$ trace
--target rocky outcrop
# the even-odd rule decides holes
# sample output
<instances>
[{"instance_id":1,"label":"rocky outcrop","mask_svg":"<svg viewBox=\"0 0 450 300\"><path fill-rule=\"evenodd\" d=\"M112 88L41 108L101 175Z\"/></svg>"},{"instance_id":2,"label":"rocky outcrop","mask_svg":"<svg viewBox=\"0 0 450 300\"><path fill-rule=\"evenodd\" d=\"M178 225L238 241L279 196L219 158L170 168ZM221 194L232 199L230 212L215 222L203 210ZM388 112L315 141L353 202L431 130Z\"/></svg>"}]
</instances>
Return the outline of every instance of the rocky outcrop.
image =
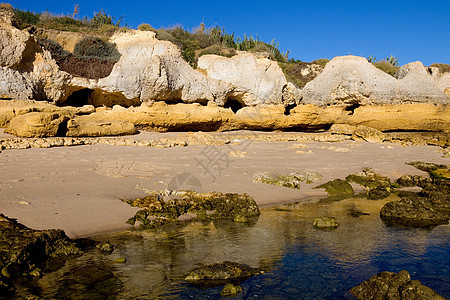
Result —
<instances>
[{"instance_id":1,"label":"rocky outcrop","mask_svg":"<svg viewBox=\"0 0 450 300\"><path fill-rule=\"evenodd\" d=\"M375 200L380 199L387 197L393 188L390 179L374 172L373 168L363 168L361 172L358 172L354 174L349 175L346 177L346 181L356 183L363 186L369 190L367 194L369 199Z\"/></svg>"},{"instance_id":2,"label":"rocky outcrop","mask_svg":"<svg viewBox=\"0 0 450 300\"><path fill-rule=\"evenodd\" d=\"M109 136L114 136L129 135L136 134L137 131L133 123L125 121L86 121L83 115L82 116L72 119L67 122L67 130L65 134L66 136L75 137L86 137Z\"/></svg>"},{"instance_id":3,"label":"rocky outcrop","mask_svg":"<svg viewBox=\"0 0 450 300\"><path fill-rule=\"evenodd\" d=\"M429 103L444 104L448 103L448 98L436 84L420 62L412 63L404 66L398 70L397 79L378 69L367 61L365 58L353 56L343 56L332 59L326 66L323 71L318 77L306 84L302 91L303 103L313 103L320 106L331 105L340 105L350 107L379 104L424 103Z\"/></svg>"},{"instance_id":4,"label":"rocky outcrop","mask_svg":"<svg viewBox=\"0 0 450 300\"><path fill-rule=\"evenodd\" d=\"M286 187L294 189L301 189L301 183L311 183L322 179L321 174L305 171L302 172L297 172L286 174L282 174L274 176L267 172L258 172L253 174L253 182L259 183L263 183Z\"/></svg>"},{"instance_id":5,"label":"rocky outcrop","mask_svg":"<svg viewBox=\"0 0 450 300\"><path fill-rule=\"evenodd\" d=\"M354 194L354 191L352 187L347 181L339 179L335 179L324 184L318 186L314 188L317 189L325 189L328 194L329 197L345 197L350 196Z\"/></svg>"},{"instance_id":6,"label":"rocky outcrop","mask_svg":"<svg viewBox=\"0 0 450 300\"><path fill-rule=\"evenodd\" d=\"M398 273L390 272L381 272L355 287L350 290L350 293L357 297L357 299L363 300L370 299L378 299L405 300L409 299L426 300L444 300L444 298L428 287L423 285L417 280L411 280L410 275L407 271L403 270Z\"/></svg>"},{"instance_id":7,"label":"rocky outcrop","mask_svg":"<svg viewBox=\"0 0 450 300\"><path fill-rule=\"evenodd\" d=\"M214 99L205 76L191 68L183 59L178 48L170 42L157 40L154 32L130 30L124 33L118 33L109 40L116 45L121 57L108 77L95 80L89 80L81 78L74 78L70 85L97 90L101 90L105 95L119 93L129 100L138 99L142 102L157 100L177 101L181 100L185 103L214 101Z\"/></svg>"},{"instance_id":8,"label":"rocky outcrop","mask_svg":"<svg viewBox=\"0 0 450 300\"><path fill-rule=\"evenodd\" d=\"M400 201L390 202L384 205L380 212L380 217L387 225L394 226L423 227L432 227L449 223L450 217L450 171L449 166L430 163L416 162L409 163L421 170L428 172L431 177L414 176L404 175L395 182L402 186L419 186L423 188L421 192L403 192L399 193Z\"/></svg>"},{"instance_id":9,"label":"rocky outcrop","mask_svg":"<svg viewBox=\"0 0 450 300\"><path fill-rule=\"evenodd\" d=\"M198 68L202 69L209 77L230 84L231 88L227 92L225 97L220 97L221 101L216 102L221 106L226 104L226 99L231 99L239 102L244 106L250 106L262 104L280 104L283 94L283 89L287 84L286 78L277 63L266 58L258 58L252 54L246 53L233 56L230 58L214 55L205 55L200 57L198 61ZM293 96L295 102L296 92L293 86L285 90L286 98L288 93Z\"/></svg>"},{"instance_id":10,"label":"rocky outcrop","mask_svg":"<svg viewBox=\"0 0 450 300\"><path fill-rule=\"evenodd\" d=\"M202 282L207 285L219 285L225 281L239 281L239 280L243 281L253 276L261 274L260 270L256 268L253 268L245 264L241 264L234 262L225 261L222 263L214 264L201 267L195 269L188 274L185 278L187 282L201 284Z\"/></svg>"},{"instance_id":11,"label":"rocky outcrop","mask_svg":"<svg viewBox=\"0 0 450 300\"><path fill-rule=\"evenodd\" d=\"M13 134L20 137L39 137L60 136L64 134L61 131L66 127L65 123L71 118L70 114L63 112L33 112L17 116L12 119L5 131L7 133Z\"/></svg>"},{"instance_id":12,"label":"rocky outcrop","mask_svg":"<svg viewBox=\"0 0 450 300\"><path fill-rule=\"evenodd\" d=\"M246 194L225 194L213 192L214 193L199 193L192 191L176 191L166 190L159 192L155 192L146 197L126 202L132 206L142 208L128 222L133 225L138 221L143 228L152 228L172 222L181 219L187 220L192 219L207 220L229 220L242 223L252 223L259 217L260 212L255 200Z\"/></svg>"}]
</instances>

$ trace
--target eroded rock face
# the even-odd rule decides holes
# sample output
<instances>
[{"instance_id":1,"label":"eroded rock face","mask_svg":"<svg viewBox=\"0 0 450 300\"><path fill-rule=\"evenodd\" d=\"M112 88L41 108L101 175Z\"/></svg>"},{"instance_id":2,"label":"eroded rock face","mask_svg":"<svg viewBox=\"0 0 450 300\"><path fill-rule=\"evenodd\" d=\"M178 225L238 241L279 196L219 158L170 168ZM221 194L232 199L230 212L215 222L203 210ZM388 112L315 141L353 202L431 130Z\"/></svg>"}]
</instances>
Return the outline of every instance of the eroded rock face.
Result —
<instances>
[{"instance_id":1,"label":"eroded rock face","mask_svg":"<svg viewBox=\"0 0 450 300\"><path fill-rule=\"evenodd\" d=\"M20 137L46 137L57 136L63 125L63 123L68 121L71 117L70 113L64 112L32 112L26 114L15 116L10 122L8 126L5 130L6 134L7 133L13 134Z\"/></svg>"},{"instance_id":2,"label":"eroded rock face","mask_svg":"<svg viewBox=\"0 0 450 300\"><path fill-rule=\"evenodd\" d=\"M220 106L225 105L227 99L234 99L246 106L262 104L282 104L283 90L287 84L286 78L277 63L266 58L258 58L252 54L246 53L233 56L230 58L214 55L205 55L200 57L198 61L198 67L206 72L208 77L230 84L232 87L225 96L219 97L220 101L216 101ZM285 99L295 102L295 97L300 98L294 87L288 87L285 91Z\"/></svg>"},{"instance_id":3,"label":"eroded rock face","mask_svg":"<svg viewBox=\"0 0 450 300\"><path fill-rule=\"evenodd\" d=\"M5 99L23 99L21 100L31 99L33 96L33 85L29 77L24 76L19 72L15 70L5 67L0 67L0 98Z\"/></svg>"},{"instance_id":4,"label":"eroded rock face","mask_svg":"<svg viewBox=\"0 0 450 300\"><path fill-rule=\"evenodd\" d=\"M429 288L423 285L417 280L411 280L410 275L407 271L403 270L398 273L390 272L382 272L365 281L361 284L351 289L350 292L359 299L382 299L405 300L409 299L426 300L444 300L444 298Z\"/></svg>"},{"instance_id":5,"label":"eroded rock face","mask_svg":"<svg viewBox=\"0 0 450 300\"><path fill-rule=\"evenodd\" d=\"M70 85L93 89L99 89L107 93L115 93L119 92L129 100L138 98L142 102L154 100L182 101L188 103L213 101L214 99L205 76L191 68L188 63L184 61L177 47L170 42L156 40L154 32L130 30L124 33L119 33L112 37L110 42L116 43L118 50L121 54L121 58L108 77L97 80L89 80L75 77Z\"/></svg>"},{"instance_id":6,"label":"eroded rock face","mask_svg":"<svg viewBox=\"0 0 450 300\"><path fill-rule=\"evenodd\" d=\"M303 103L312 103L323 106L326 105L340 105L347 106L362 105L385 104L395 104L416 102L419 103L432 103L441 104L448 103L448 98L436 84L420 62L411 63L399 69L398 75L397 79L378 69L362 57L350 56L343 56L332 59L326 66L324 70L318 77L306 84L302 91Z\"/></svg>"}]
</instances>

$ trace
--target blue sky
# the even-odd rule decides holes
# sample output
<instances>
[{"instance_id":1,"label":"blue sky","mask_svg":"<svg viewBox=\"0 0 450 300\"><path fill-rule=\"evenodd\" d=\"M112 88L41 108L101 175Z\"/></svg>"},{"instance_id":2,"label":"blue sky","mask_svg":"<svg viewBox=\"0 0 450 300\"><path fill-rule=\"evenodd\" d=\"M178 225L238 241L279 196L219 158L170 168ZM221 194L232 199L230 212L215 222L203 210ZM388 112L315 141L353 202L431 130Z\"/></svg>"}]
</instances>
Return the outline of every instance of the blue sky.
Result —
<instances>
[{"instance_id":1,"label":"blue sky","mask_svg":"<svg viewBox=\"0 0 450 300\"><path fill-rule=\"evenodd\" d=\"M290 57L304 61L350 54L367 57L373 55L380 60L392 54L398 57L401 65L418 60L427 65L438 62L450 64L450 1L417 0L403 1L349 1L327 0L293 1L237 1L233 0L223 1L114 1L97 1L77 0L72 1L22 0L9 1L16 8L37 12L48 11L58 14L71 14L75 3L80 6L80 17L86 16L91 17L101 9L105 9L112 16L123 17L123 22L134 28L145 22L157 28L179 24L189 31L203 22L208 26L220 25L229 33L253 35L258 35L261 40L270 42L274 39L279 42L280 51L290 50Z\"/></svg>"}]
</instances>

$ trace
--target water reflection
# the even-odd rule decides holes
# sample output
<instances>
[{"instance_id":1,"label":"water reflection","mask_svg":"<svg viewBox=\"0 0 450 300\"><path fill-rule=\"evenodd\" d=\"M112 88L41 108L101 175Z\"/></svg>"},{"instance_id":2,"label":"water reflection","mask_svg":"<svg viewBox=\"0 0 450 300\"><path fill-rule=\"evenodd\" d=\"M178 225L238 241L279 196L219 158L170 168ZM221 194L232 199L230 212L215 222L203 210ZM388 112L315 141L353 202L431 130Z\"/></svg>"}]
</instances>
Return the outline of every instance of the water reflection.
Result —
<instances>
[{"instance_id":1,"label":"water reflection","mask_svg":"<svg viewBox=\"0 0 450 300\"><path fill-rule=\"evenodd\" d=\"M346 199L338 202L309 204L293 204L275 208L264 208L258 222L252 226L230 222L193 222L151 231L142 231L119 233L95 238L99 240L107 240L118 246L111 256L102 256L95 251L69 263L62 269L41 279L40 288L45 291L44 295L54 298L66 298L67 294L78 287L90 286L91 295L115 295L119 298L148 298L215 299L220 297L221 286L204 290L189 285L182 279L195 267L229 260L265 269L266 273L251 278L241 285L244 291L237 299L276 299L295 298L316 299L351 298L347 290L383 270L398 272L403 269L409 270L413 279L418 279L445 297L450 297L449 238L450 226L440 226L432 230L393 228L385 227L379 217L379 210L388 200ZM312 219L319 216L335 216L340 224L339 228L331 232L316 230L312 227ZM352 207L371 214L356 219L347 214ZM126 264L112 264L113 260L120 257L127 258ZM82 269L88 265L99 267L95 270Z\"/></svg>"}]
</instances>

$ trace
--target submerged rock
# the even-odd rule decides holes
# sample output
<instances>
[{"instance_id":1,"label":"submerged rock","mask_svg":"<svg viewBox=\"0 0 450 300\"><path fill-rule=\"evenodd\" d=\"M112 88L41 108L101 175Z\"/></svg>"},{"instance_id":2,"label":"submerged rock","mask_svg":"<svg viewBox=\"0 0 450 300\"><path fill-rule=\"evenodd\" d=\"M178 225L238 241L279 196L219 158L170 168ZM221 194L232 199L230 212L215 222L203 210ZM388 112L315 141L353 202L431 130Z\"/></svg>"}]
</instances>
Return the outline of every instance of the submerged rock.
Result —
<instances>
[{"instance_id":1,"label":"submerged rock","mask_svg":"<svg viewBox=\"0 0 450 300\"><path fill-rule=\"evenodd\" d=\"M327 183L315 187L315 189L321 189L321 188L325 189L328 194L329 197L341 197L350 196L354 194L354 191L352 187L347 181L339 179L335 179L335 180L327 182Z\"/></svg>"},{"instance_id":2,"label":"submerged rock","mask_svg":"<svg viewBox=\"0 0 450 300\"><path fill-rule=\"evenodd\" d=\"M234 194L230 193L224 194L215 192L209 193L199 193L192 191L174 191L167 190L159 192L155 192L146 197L133 200L126 202L131 205L143 209L136 213L134 217L127 222L134 225L137 220L146 228L150 228L162 225L167 224L180 219L194 219L229 220L242 223L251 223L256 220L260 214L259 208L253 198L246 194Z\"/></svg>"},{"instance_id":3,"label":"submerged rock","mask_svg":"<svg viewBox=\"0 0 450 300\"><path fill-rule=\"evenodd\" d=\"M258 172L253 174L253 181L259 183L265 183L280 186L282 186L294 189L300 189L300 183L303 182L307 183L311 183L314 181L322 180L322 176L320 174L311 172L304 171L302 172L296 172L287 174L283 174L275 176L276 177L271 176L268 172Z\"/></svg>"},{"instance_id":4,"label":"submerged rock","mask_svg":"<svg viewBox=\"0 0 450 300\"><path fill-rule=\"evenodd\" d=\"M396 300L407 299L427 300L436 299L434 300L446 299L434 291L426 286L422 285L419 280L411 280L410 275L407 271L403 270L398 273L390 272L382 272L374 276L355 287L350 290L350 293L362 300L371 299L387 299Z\"/></svg>"},{"instance_id":5,"label":"submerged rock","mask_svg":"<svg viewBox=\"0 0 450 300\"><path fill-rule=\"evenodd\" d=\"M244 280L249 278L253 276L261 274L260 270L256 268L253 268L245 264L241 264L234 262L224 261L223 263L219 263L205 266L197 268L190 272L185 278L186 281L193 283L202 283L209 284L204 281L210 281L211 284L217 283L229 280Z\"/></svg>"},{"instance_id":6,"label":"submerged rock","mask_svg":"<svg viewBox=\"0 0 450 300\"><path fill-rule=\"evenodd\" d=\"M359 217L363 215L370 215L369 213L365 213L363 212L359 209L355 207L354 207L349 210L348 215L349 215L355 218Z\"/></svg>"},{"instance_id":7,"label":"submerged rock","mask_svg":"<svg viewBox=\"0 0 450 300\"><path fill-rule=\"evenodd\" d=\"M241 286L237 285L234 285L230 283L231 284L226 284L220 294L223 297L232 297L236 296L243 291Z\"/></svg>"},{"instance_id":8,"label":"submerged rock","mask_svg":"<svg viewBox=\"0 0 450 300\"><path fill-rule=\"evenodd\" d=\"M318 217L320 218L316 218L313 222L313 226L320 229L333 229L338 227L340 225L334 217Z\"/></svg>"},{"instance_id":9,"label":"submerged rock","mask_svg":"<svg viewBox=\"0 0 450 300\"><path fill-rule=\"evenodd\" d=\"M18 223L13 219L8 218L0 213L0 292L6 293L10 291L13 282L18 278L24 276L40 276L42 268L50 267L52 260L58 260L67 258L68 256L81 254L82 252L65 234L63 230L34 230Z\"/></svg>"}]
</instances>

